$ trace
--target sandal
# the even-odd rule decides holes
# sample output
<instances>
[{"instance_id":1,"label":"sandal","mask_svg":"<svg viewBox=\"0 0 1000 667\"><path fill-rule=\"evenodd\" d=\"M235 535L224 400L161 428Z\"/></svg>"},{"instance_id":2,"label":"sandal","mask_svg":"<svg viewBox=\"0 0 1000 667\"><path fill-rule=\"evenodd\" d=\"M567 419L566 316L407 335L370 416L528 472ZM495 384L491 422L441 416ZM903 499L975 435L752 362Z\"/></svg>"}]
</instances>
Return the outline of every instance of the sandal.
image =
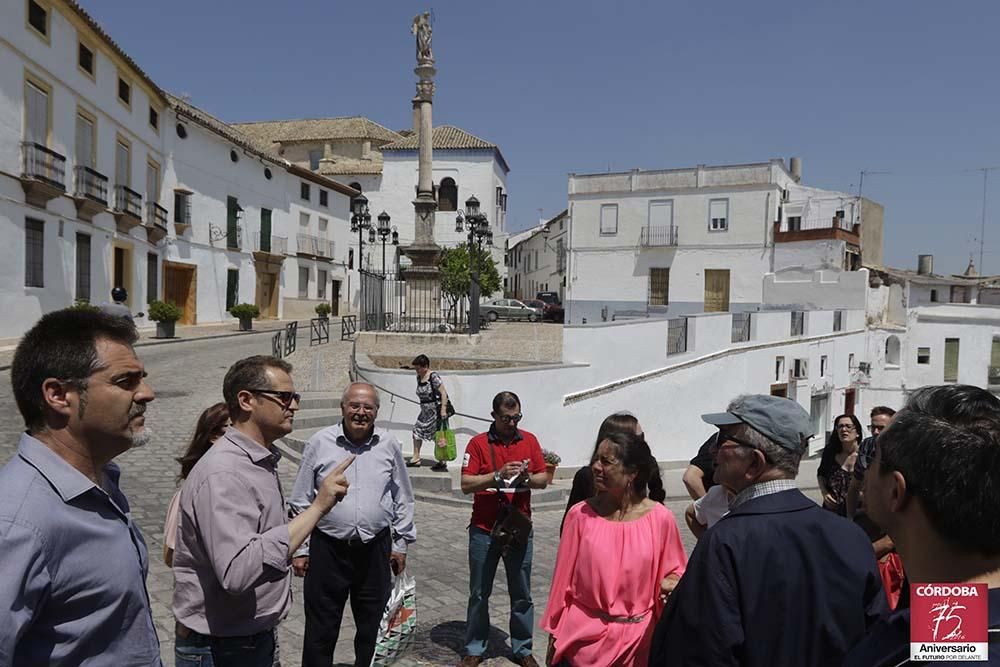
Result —
<instances>
[{"instance_id":1,"label":"sandal","mask_svg":"<svg viewBox=\"0 0 1000 667\"><path fill-rule=\"evenodd\" d=\"M409 460L405 463L406 467L421 467L422 465L422 461L420 460L415 461L411 460Z\"/></svg>"}]
</instances>

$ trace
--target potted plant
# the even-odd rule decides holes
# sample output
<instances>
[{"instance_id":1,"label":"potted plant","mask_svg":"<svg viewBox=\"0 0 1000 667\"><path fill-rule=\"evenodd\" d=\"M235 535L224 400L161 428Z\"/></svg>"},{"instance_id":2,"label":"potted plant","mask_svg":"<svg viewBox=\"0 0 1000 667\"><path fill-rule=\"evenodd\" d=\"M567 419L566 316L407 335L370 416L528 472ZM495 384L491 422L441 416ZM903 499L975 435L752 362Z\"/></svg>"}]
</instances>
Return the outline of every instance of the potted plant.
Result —
<instances>
[{"instance_id":1,"label":"potted plant","mask_svg":"<svg viewBox=\"0 0 1000 667\"><path fill-rule=\"evenodd\" d=\"M83 311L98 311L99 309L95 306L89 303L88 299L77 299L72 306L68 306L70 310Z\"/></svg>"},{"instance_id":2,"label":"potted plant","mask_svg":"<svg viewBox=\"0 0 1000 667\"><path fill-rule=\"evenodd\" d=\"M547 481L550 485L553 482L555 471L558 465L561 461L561 458L558 454L551 450L546 449L542 449L543 458L545 462L546 468Z\"/></svg>"},{"instance_id":3,"label":"potted plant","mask_svg":"<svg viewBox=\"0 0 1000 667\"><path fill-rule=\"evenodd\" d=\"M233 306L229 311L232 316L238 318L240 323L239 331L248 331L252 330L252 319L259 317L260 313L259 307L253 304L241 303Z\"/></svg>"},{"instance_id":4,"label":"potted plant","mask_svg":"<svg viewBox=\"0 0 1000 667\"><path fill-rule=\"evenodd\" d=\"M156 338L175 338L175 324L182 316L182 310L174 304L169 302L157 301L153 301L149 303L149 319L157 323Z\"/></svg>"},{"instance_id":5,"label":"potted plant","mask_svg":"<svg viewBox=\"0 0 1000 667\"><path fill-rule=\"evenodd\" d=\"M324 302L319 304L315 306L315 311L318 317L322 319L327 319L332 311L332 306L328 303Z\"/></svg>"}]
</instances>

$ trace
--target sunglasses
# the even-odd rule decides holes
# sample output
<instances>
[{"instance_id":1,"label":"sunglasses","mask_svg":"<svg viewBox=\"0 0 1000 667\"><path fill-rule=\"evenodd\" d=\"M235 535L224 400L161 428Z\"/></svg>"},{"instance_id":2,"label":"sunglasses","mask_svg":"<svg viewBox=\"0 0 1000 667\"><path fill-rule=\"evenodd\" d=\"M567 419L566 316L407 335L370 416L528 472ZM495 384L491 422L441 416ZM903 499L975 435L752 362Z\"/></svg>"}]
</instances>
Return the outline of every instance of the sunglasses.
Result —
<instances>
[{"instance_id":1,"label":"sunglasses","mask_svg":"<svg viewBox=\"0 0 1000 667\"><path fill-rule=\"evenodd\" d=\"M740 447L749 448L761 452L766 462L773 463L767 454L758 447L748 442L727 434L720 432L713 445L710 449L713 449L717 451L725 448L727 442L732 442L734 447Z\"/></svg>"},{"instance_id":2,"label":"sunglasses","mask_svg":"<svg viewBox=\"0 0 1000 667\"><path fill-rule=\"evenodd\" d=\"M276 397L284 409L289 408L293 402L297 403L301 400L301 396L299 393L287 391L281 391L266 389L248 389L251 393L272 396Z\"/></svg>"},{"instance_id":3,"label":"sunglasses","mask_svg":"<svg viewBox=\"0 0 1000 667\"><path fill-rule=\"evenodd\" d=\"M510 424L517 424L522 420L523 416L522 414L508 415L504 415L500 414L502 415L497 415L497 419L505 423Z\"/></svg>"}]
</instances>

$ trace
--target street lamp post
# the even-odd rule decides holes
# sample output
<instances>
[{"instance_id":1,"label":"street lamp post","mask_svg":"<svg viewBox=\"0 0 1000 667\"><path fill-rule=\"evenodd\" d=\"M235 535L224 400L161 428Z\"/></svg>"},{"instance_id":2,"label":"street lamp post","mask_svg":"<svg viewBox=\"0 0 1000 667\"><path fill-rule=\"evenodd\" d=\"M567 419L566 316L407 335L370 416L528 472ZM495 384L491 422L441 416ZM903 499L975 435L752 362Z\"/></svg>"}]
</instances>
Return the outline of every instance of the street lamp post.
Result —
<instances>
[{"instance_id":1,"label":"street lamp post","mask_svg":"<svg viewBox=\"0 0 1000 667\"><path fill-rule=\"evenodd\" d=\"M363 234L364 230L370 230L370 242L373 242L373 237L374 230L371 223L371 217L368 205L368 200L363 194L359 194L351 203L352 210L351 225L350 229L352 233L357 232L359 239L358 264L359 276L362 269L363 247L364 243Z\"/></svg>"},{"instance_id":2,"label":"street lamp post","mask_svg":"<svg viewBox=\"0 0 1000 667\"><path fill-rule=\"evenodd\" d=\"M460 210L456 218L456 232L463 233L463 221L467 225L468 231L467 239L471 278L469 296L470 301L469 330L472 334L478 333L480 324L479 311L480 290L479 277L478 256L484 241L492 247L493 235L486 215L480 212L480 203L476 197L472 196L466 202L466 207L464 214Z\"/></svg>"},{"instance_id":3,"label":"street lamp post","mask_svg":"<svg viewBox=\"0 0 1000 667\"><path fill-rule=\"evenodd\" d=\"M391 244L396 247L399 243L398 236L398 232L395 226L390 228L390 215L384 211L377 217L378 226L377 231L382 243L382 275L386 276L385 256L386 258L386 244L387 240L391 235Z\"/></svg>"}]
</instances>

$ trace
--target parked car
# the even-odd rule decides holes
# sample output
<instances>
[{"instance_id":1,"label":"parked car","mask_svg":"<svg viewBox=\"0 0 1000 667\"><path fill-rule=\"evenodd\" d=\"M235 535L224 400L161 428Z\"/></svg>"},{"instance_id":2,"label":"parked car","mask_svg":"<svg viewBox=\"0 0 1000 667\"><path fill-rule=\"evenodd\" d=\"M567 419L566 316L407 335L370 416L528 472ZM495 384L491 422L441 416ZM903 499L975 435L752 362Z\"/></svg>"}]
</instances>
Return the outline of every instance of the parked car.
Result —
<instances>
[{"instance_id":1,"label":"parked car","mask_svg":"<svg viewBox=\"0 0 1000 667\"><path fill-rule=\"evenodd\" d=\"M560 306L562 305L558 292L548 291L541 291L536 294L536 299L549 304Z\"/></svg>"},{"instance_id":2,"label":"parked car","mask_svg":"<svg viewBox=\"0 0 1000 667\"><path fill-rule=\"evenodd\" d=\"M487 301L480 304L480 313L491 321L495 321L499 319L517 320L540 321L542 317L542 310L538 308L533 308L518 300L501 298Z\"/></svg>"},{"instance_id":3,"label":"parked car","mask_svg":"<svg viewBox=\"0 0 1000 667\"><path fill-rule=\"evenodd\" d=\"M564 308L560 305L546 302L539 299L533 299L525 302L528 306L542 310L544 320L555 322L564 322Z\"/></svg>"}]
</instances>

